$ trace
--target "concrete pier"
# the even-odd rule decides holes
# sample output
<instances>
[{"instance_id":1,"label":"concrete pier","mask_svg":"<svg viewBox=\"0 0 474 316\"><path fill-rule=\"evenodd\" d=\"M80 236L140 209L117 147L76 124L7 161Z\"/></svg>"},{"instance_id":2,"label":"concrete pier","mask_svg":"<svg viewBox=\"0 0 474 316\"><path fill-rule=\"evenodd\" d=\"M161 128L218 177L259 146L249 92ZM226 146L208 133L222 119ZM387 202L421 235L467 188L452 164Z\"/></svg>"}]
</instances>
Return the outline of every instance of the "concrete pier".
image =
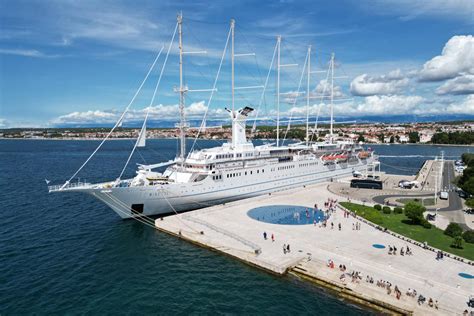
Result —
<instances>
[{"instance_id":1,"label":"concrete pier","mask_svg":"<svg viewBox=\"0 0 474 316\"><path fill-rule=\"evenodd\" d=\"M197 210L156 220L155 225L157 229L213 250L218 251L273 273L280 274L289 273L332 289L339 295L378 310L401 314L431 315L436 314L462 314L463 310L469 309L466 303L470 295L474 294L474 279L460 278L459 273L474 275L474 266L446 257L442 260L436 260L434 253L383 232L353 217L345 218L343 210L338 208L336 212L331 215L326 228L311 224L307 225L283 225L266 223L249 217L247 212L256 207L270 205L294 205L312 207L317 204L320 209L328 199L341 199L341 197L327 190L328 183L314 185ZM409 245L413 252L412 256L388 255L388 244L399 248ZM340 264L345 265L348 273L359 271L363 279L358 282L352 282L351 277L341 278L342 273L338 268ZM417 304L417 300L405 294L410 287L427 298L423 305ZM392 283L392 292L388 295L386 289L377 286L378 279ZM429 297L438 302L438 309L428 306ZM397 299L393 291L396 285L402 293L401 299ZM290 253L283 253L283 244L290 244ZM327 266L328 260L332 260L336 266L333 270ZM386 249L376 249L373 244L386 245ZM353 225L360 222L360 230L352 230ZM373 284L366 282L367 275L375 280ZM263 237L263 232L267 233L267 241ZM336 225L331 230L331 221ZM341 230L337 229L340 222ZM275 241L270 238L273 234Z\"/></svg>"}]
</instances>

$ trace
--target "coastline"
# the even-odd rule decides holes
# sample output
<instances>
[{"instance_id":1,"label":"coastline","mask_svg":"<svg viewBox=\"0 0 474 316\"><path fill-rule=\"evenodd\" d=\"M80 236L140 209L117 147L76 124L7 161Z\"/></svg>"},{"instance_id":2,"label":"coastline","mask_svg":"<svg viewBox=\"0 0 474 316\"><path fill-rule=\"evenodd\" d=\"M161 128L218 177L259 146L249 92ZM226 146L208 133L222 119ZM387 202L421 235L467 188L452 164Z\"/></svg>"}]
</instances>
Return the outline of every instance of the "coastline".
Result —
<instances>
[{"instance_id":1,"label":"coastline","mask_svg":"<svg viewBox=\"0 0 474 316\"><path fill-rule=\"evenodd\" d=\"M365 143L362 145L372 146L370 145L385 146L390 146L394 145L401 146L407 145L408 146L425 146L434 147L438 146L445 147L474 147L474 144L442 144L420 143L395 143L391 144L383 143ZM0 137L0 140L21 140L44 141L76 141L102 141L104 138L86 138L82 137L72 138L12 138ZM147 140L159 140L164 139L168 140L170 139L174 140L178 140L178 137L158 137L154 138L147 138ZM108 140L118 141L119 140L136 140L136 138L127 138L109 138ZM224 141L228 139L222 138L213 139L205 138L199 138L199 140L207 140ZM262 140L271 141L274 139L260 138L256 138L252 140Z\"/></svg>"}]
</instances>

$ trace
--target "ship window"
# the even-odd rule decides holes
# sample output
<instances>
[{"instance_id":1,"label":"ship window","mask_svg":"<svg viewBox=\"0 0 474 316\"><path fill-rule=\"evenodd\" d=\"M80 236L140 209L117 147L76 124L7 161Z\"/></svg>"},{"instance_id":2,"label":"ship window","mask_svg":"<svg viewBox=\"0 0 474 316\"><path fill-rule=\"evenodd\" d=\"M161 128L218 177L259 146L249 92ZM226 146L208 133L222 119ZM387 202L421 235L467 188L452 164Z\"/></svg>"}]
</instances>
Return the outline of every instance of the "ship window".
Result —
<instances>
[{"instance_id":1,"label":"ship window","mask_svg":"<svg viewBox=\"0 0 474 316\"><path fill-rule=\"evenodd\" d=\"M245 171L245 175L247 175L247 171Z\"/></svg>"},{"instance_id":2,"label":"ship window","mask_svg":"<svg viewBox=\"0 0 474 316\"><path fill-rule=\"evenodd\" d=\"M257 173L259 173L259 170L257 170Z\"/></svg>"}]
</instances>

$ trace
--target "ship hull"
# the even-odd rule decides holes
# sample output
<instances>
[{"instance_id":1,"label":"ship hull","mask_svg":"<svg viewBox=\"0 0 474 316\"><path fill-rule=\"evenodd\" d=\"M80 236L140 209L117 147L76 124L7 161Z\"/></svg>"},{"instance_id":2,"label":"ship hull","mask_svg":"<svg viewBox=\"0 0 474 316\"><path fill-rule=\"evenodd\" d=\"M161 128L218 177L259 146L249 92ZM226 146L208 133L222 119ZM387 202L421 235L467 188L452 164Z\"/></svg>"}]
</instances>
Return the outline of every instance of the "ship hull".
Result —
<instances>
[{"instance_id":1,"label":"ship hull","mask_svg":"<svg viewBox=\"0 0 474 316\"><path fill-rule=\"evenodd\" d=\"M156 216L192 210L237 200L294 188L315 183L329 181L338 178L350 176L353 171L366 171L369 159L365 160L360 160L355 163L345 163L326 165L320 162L313 167L297 167L305 164L298 162L288 163L286 167L276 171L269 167L259 168L250 174L251 170L245 172L228 172L229 175L241 175L227 178L225 173L222 180L214 181L211 175L206 180L195 183L169 184L150 186L126 187L115 187L107 190L99 189L91 189L85 191L108 205L123 219L131 218L139 216Z\"/></svg>"}]
</instances>

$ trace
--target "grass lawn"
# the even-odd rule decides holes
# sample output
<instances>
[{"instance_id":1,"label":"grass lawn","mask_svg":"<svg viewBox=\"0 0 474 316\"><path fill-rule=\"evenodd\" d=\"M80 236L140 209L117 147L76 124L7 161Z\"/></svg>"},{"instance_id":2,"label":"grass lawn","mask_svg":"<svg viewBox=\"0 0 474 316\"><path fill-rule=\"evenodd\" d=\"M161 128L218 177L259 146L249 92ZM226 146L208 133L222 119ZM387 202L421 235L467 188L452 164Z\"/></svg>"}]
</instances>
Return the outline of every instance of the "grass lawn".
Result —
<instances>
[{"instance_id":1,"label":"grass lawn","mask_svg":"<svg viewBox=\"0 0 474 316\"><path fill-rule=\"evenodd\" d=\"M404 214L385 214L371 207L353 203L345 202L339 203L344 207L352 211L356 212L356 214L380 226L388 229L399 234L420 242L426 242L431 246L456 255L461 256L470 260L474 260L474 244L466 243L463 239L463 249L459 249L450 247L454 238L443 234L443 230L433 227L431 229L427 229L419 225L408 224L409 220Z\"/></svg>"},{"instance_id":2,"label":"grass lawn","mask_svg":"<svg viewBox=\"0 0 474 316\"><path fill-rule=\"evenodd\" d=\"M434 198L403 198L395 200L400 203L405 204L409 202L416 202L421 204L424 206L433 206L435 203Z\"/></svg>"}]
</instances>

